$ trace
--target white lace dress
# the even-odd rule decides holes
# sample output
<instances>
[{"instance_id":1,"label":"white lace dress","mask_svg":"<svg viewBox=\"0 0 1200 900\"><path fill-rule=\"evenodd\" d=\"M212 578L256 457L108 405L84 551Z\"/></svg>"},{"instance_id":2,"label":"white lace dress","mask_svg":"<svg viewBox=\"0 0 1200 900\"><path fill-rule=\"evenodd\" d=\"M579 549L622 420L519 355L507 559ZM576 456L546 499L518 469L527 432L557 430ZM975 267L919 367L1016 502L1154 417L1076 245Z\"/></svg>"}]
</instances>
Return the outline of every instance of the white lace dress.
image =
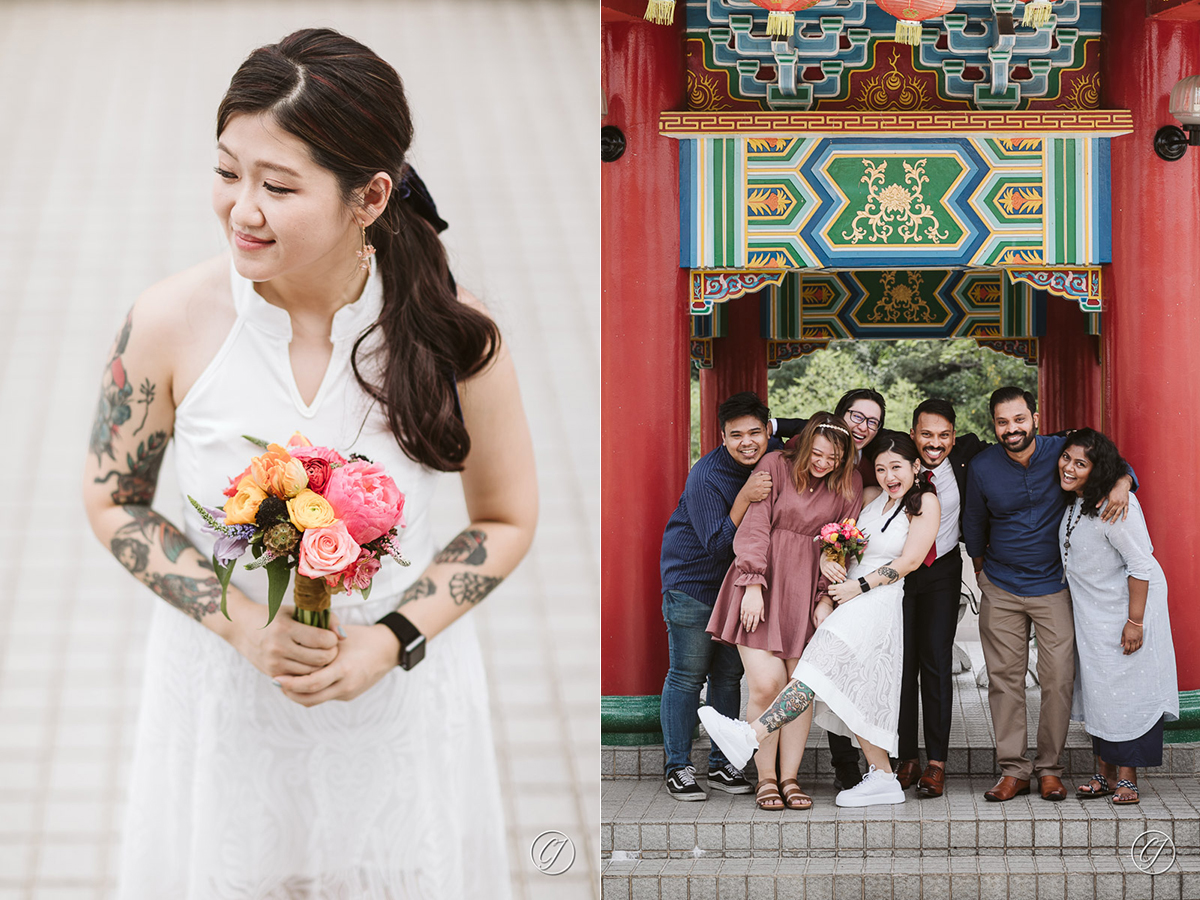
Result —
<instances>
[{"instance_id":1,"label":"white lace dress","mask_svg":"<svg viewBox=\"0 0 1200 900\"><path fill-rule=\"evenodd\" d=\"M815 632L792 674L815 692L814 721L826 730L853 737L859 735L895 757L898 752L898 724L903 655L903 578L894 584L879 586L837 607ZM894 560L901 552L908 535L909 520L903 512L896 513L895 506L883 513L888 496L883 493L863 509L857 524L870 539L862 561L851 565L848 574L852 580Z\"/></svg>"},{"instance_id":2,"label":"white lace dress","mask_svg":"<svg viewBox=\"0 0 1200 900\"><path fill-rule=\"evenodd\" d=\"M425 660L408 673L398 668L354 701L326 703L310 709L295 704L223 640L167 604L157 600L150 632L117 894L124 900L207 900L263 898L298 900L424 898L455 900L509 897L509 879L484 670L471 615L466 616L432 640ZM228 481L259 451L239 436L249 434L283 443L297 429L315 443L365 455L385 466L407 498L401 544L409 569L387 560L378 575L369 601L335 594L333 606L343 623L370 624L396 605L400 592L417 578L436 552L427 514L437 474L407 459L356 382L348 364L351 345L377 316L382 298L375 273L357 302L336 312L332 328L333 358L311 407L302 403L289 363L290 318L285 311L265 303L249 282L232 273L237 320L220 351L177 409L174 434L178 482L183 492L216 506ZM238 569L232 580L250 596L265 603L266 576ZM183 529L204 554L213 541L189 506Z\"/></svg>"}]
</instances>

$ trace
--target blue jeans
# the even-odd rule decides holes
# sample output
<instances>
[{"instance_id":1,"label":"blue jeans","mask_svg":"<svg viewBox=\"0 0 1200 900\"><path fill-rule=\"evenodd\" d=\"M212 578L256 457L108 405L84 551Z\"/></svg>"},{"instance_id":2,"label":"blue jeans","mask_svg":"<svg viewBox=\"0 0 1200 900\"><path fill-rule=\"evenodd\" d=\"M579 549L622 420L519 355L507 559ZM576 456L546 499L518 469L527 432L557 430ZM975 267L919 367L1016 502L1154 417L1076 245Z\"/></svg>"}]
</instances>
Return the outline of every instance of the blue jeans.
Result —
<instances>
[{"instance_id":1,"label":"blue jeans","mask_svg":"<svg viewBox=\"0 0 1200 900\"><path fill-rule=\"evenodd\" d=\"M663 596L663 616L667 626L669 642L669 668L661 698L661 721L666 759L665 773L690 764L692 736L698 724L697 710L701 688L708 682L707 702L719 712L731 718L738 718L740 713L740 684L743 668L737 648L713 640L705 631L713 608L681 591L667 590ZM710 770L728 762L714 743L708 757Z\"/></svg>"}]
</instances>

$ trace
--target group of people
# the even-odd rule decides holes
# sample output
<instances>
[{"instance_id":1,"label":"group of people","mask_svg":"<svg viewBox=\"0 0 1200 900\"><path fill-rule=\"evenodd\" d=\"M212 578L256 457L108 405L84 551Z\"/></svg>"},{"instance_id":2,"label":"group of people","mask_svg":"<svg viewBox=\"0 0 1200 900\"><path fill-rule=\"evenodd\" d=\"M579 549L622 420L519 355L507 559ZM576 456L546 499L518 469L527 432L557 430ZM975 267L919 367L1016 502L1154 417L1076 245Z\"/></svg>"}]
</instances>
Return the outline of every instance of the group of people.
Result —
<instances>
[{"instance_id":1,"label":"group of people","mask_svg":"<svg viewBox=\"0 0 1200 900\"><path fill-rule=\"evenodd\" d=\"M1042 799L1065 800L1061 759L1071 718L1082 719L1093 741L1097 773L1074 791L1078 798L1110 796L1117 805L1138 802L1136 768L1161 764L1164 722L1178 717L1178 693L1164 582L1136 496L1136 477L1107 436L1091 429L1039 436L1036 398L1017 387L993 392L989 405L997 444L956 432L954 406L943 399L927 399L914 410L909 433L884 429L885 399L873 389L845 393L834 410L803 419L773 419L754 393L734 394L718 408L723 443L696 462L664 533L662 556L663 610L669 637L670 665L662 696L666 789L678 800L705 800L689 757L698 717L712 738L706 785L731 793L751 793L761 809L808 809L813 803L797 781L812 721L828 731L840 807L903 802L912 784L919 798L943 796L953 705L952 663L961 592L964 541L983 595L979 622L1001 778L984 796L999 803L1030 792L1033 776ZM824 525L853 518L868 540L861 559L842 562L822 552L816 539ZM1041 700L1035 759L1027 757L1025 677L1031 626L1035 629ZM918 710L923 710L926 765L919 765ZM740 720L740 678L748 682L747 720ZM741 771L753 755L759 777L754 787ZM855 743L869 766L862 775Z\"/></svg>"}]
</instances>

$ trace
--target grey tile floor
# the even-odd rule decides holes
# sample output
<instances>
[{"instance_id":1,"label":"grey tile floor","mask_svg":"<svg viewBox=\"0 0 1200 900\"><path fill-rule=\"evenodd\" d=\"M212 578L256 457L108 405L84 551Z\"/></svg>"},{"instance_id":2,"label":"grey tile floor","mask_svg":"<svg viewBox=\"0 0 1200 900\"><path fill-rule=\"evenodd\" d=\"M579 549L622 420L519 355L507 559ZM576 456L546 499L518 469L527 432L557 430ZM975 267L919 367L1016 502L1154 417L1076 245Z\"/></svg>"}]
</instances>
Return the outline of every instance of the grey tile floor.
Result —
<instances>
[{"instance_id":1,"label":"grey tile floor","mask_svg":"<svg viewBox=\"0 0 1200 900\"><path fill-rule=\"evenodd\" d=\"M516 898L599 898L599 450L599 174L593 136L598 117L597 5L589 2L257 2L82 2L11 2L0 5L0 407L9 441L0 474L0 882L0 899L110 897L148 614L158 599L134 584L91 536L77 489L103 356L133 298L149 284L221 250L221 236L208 206L215 108L230 75L248 51L307 24L332 25L363 40L396 66L408 86L416 117L415 161L452 226L446 237L457 278L492 307L514 351L535 440L542 495L540 534L527 561L477 612L490 683ZM574 868L555 879L537 872L528 857L531 838L550 827L567 832L579 851ZM440 496L439 535L449 539L464 520L456 479L445 478ZM156 505L171 515L174 485L164 476Z\"/></svg>"}]
</instances>

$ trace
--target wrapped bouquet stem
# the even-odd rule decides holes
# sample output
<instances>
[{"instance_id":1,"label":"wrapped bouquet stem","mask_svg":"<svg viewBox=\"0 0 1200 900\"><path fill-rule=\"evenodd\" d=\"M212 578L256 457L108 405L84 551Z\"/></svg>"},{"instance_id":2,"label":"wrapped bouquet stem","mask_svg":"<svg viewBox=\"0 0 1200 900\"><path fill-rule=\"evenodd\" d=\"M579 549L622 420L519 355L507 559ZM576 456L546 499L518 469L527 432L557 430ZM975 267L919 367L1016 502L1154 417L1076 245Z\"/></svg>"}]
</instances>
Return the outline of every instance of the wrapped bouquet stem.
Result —
<instances>
[{"instance_id":1,"label":"wrapped bouquet stem","mask_svg":"<svg viewBox=\"0 0 1200 900\"><path fill-rule=\"evenodd\" d=\"M294 618L298 621L316 627L328 629L331 603L331 591L324 578L311 578L297 572L295 576L293 595L295 610Z\"/></svg>"}]
</instances>

